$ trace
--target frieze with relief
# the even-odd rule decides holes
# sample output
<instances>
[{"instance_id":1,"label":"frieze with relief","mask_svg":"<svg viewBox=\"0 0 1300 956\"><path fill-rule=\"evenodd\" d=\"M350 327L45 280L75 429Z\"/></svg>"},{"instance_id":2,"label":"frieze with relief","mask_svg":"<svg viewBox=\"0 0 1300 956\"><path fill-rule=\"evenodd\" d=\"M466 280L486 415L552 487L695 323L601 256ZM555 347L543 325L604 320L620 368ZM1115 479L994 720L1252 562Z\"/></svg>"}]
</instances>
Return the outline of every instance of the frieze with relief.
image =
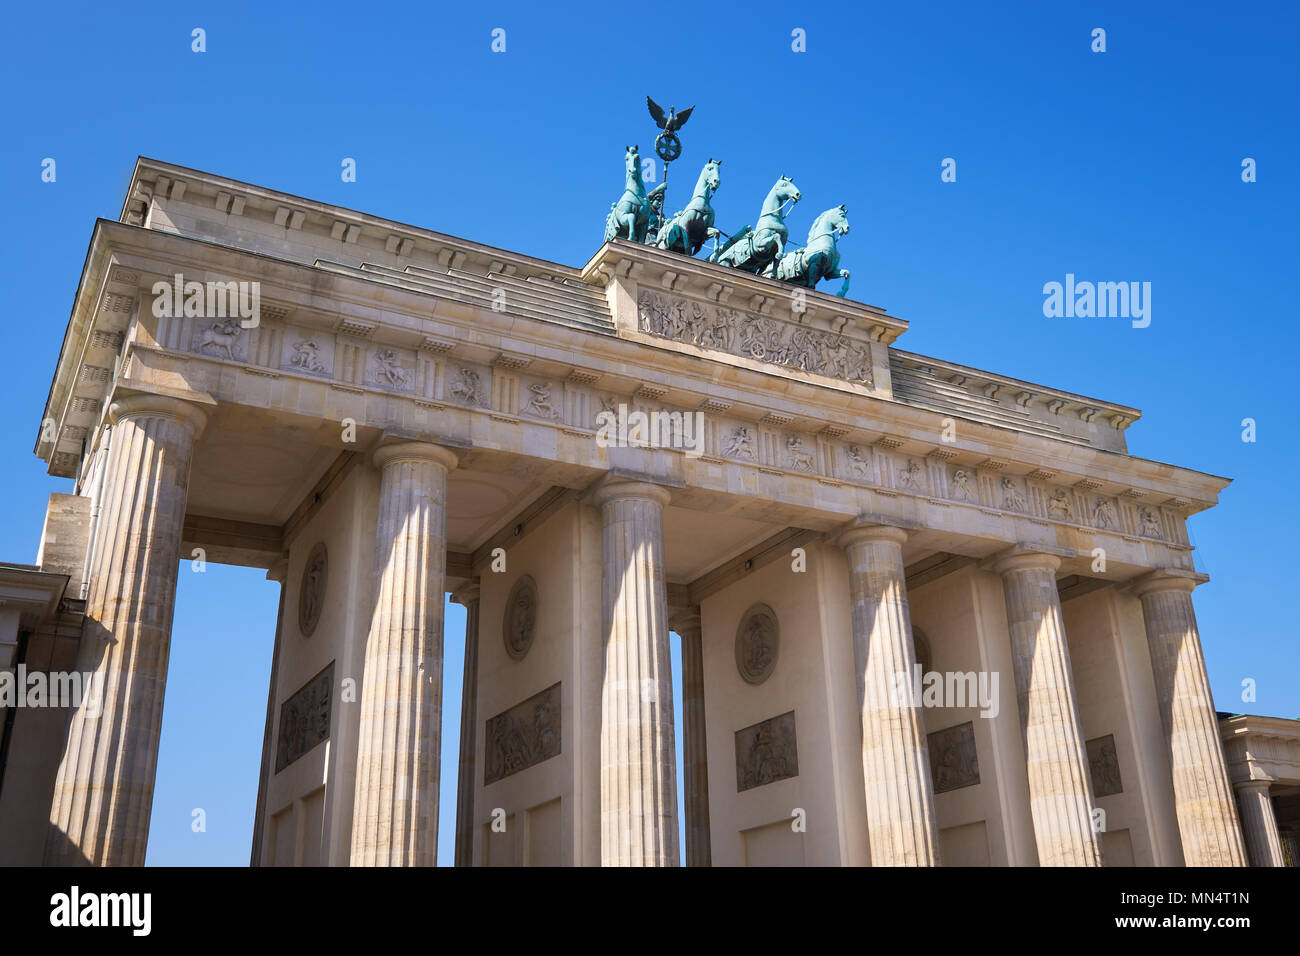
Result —
<instances>
[{"instance_id":1,"label":"frieze with relief","mask_svg":"<svg viewBox=\"0 0 1300 956\"><path fill-rule=\"evenodd\" d=\"M929 733L927 739L933 785L935 794L964 788L978 784L980 779L977 751L972 722L968 721L958 725Z\"/></svg>"},{"instance_id":2,"label":"frieze with relief","mask_svg":"<svg viewBox=\"0 0 1300 956\"><path fill-rule=\"evenodd\" d=\"M799 775L795 713L791 711L739 730L735 732L735 748L737 791L742 792L781 780L795 777Z\"/></svg>"},{"instance_id":3,"label":"frieze with relief","mask_svg":"<svg viewBox=\"0 0 1300 956\"><path fill-rule=\"evenodd\" d=\"M457 365L449 369L449 380L446 391L446 397L455 402L473 407L486 407L488 403L486 374L472 367Z\"/></svg>"},{"instance_id":4,"label":"frieze with relief","mask_svg":"<svg viewBox=\"0 0 1300 956\"><path fill-rule=\"evenodd\" d=\"M870 347L841 334L757 316L715 305L707 305L643 288L638 296L638 329L654 335L798 370L871 387L875 386Z\"/></svg>"},{"instance_id":5,"label":"frieze with relief","mask_svg":"<svg viewBox=\"0 0 1300 956\"><path fill-rule=\"evenodd\" d=\"M276 774L329 738L330 732L334 662L329 665L290 697L281 705L275 769Z\"/></svg>"},{"instance_id":6,"label":"frieze with relief","mask_svg":"<svg viewBox=\"0 0 1300 956\"><path fill-rule=\"evenodd\" d=\"M1089 761L1089 769L1095 797L1099 798L1123 792L1114 734L1086 741L1086 749Z\"/></svg>"},{"instance_id":7,"label":"frieze with relief","mask_svg":"<svg viewBox=\"0 0 1300 956\"><path fill-rule=\"evenodd\" d=\"M369 383L375 387L391 390L410 391L413 381L415 357L410 353L386 347L378 347L371 354L369 376Z\"/></svg>"},{"instance_id":8,"label":"frieze with relief","mask_svg":"<svg viewBox=\"0 0 1300 956\"><path fill-rule=\"evenodd\" d=\"M485 731L486 759L483 784L487 785L561 754L561 684L557 683L486 721Z\"/></svg>"}]
</instances>

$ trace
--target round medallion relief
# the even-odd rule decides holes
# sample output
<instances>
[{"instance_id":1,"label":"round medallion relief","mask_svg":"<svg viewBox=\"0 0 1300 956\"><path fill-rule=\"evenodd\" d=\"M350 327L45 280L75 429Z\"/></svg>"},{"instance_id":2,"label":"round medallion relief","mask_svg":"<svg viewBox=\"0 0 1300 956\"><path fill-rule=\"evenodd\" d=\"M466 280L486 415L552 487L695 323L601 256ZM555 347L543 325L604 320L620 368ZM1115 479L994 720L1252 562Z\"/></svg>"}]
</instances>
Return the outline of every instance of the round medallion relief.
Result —
<instances>
[{"instance_id":1,"label":"round medallion relief","mask_svg":"<svg viewBox=\"0 0 1300 956\"><path fill-rule=\"evenodd\" d=\"M322 611L328 568L327 549L322 541L313 547L304 568L299 597L299 629L304 638L311 637L317 625Z\"/></svg>"},{"instance_id":2,"label":"round medallion relief","mask_svg":"<svg viewBox=\"0 0 1300 956\"><path fill-rule=\"evenodd\" d=\"M513 586L506 601L503 628L504 643L508 655L515 660L522 660L530 648L534 635L538 603L538 593L535 581L530 575L523 575Z\"/></svg>"},{"instance_id":3,"label":"round medallion relief","mask_svg":"<svg viewBox=\"0 0 1300 956\"><path fill-rule=\"evenodd\" d=\"M759 685L770 676L775 666L779 649L779 624L775 613L768 605L759 603L753 606L743 615L735 638L735 655L737 668L743 679L750 684Z\"/></svg>"}]
</instances>

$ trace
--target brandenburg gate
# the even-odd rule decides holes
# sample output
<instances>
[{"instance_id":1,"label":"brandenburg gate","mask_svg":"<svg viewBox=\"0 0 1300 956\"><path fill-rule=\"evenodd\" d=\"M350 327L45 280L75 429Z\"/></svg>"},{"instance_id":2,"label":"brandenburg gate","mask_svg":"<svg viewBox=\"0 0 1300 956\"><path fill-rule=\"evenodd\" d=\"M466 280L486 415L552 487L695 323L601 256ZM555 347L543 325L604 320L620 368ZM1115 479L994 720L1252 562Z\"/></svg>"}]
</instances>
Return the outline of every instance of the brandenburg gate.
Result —
<instances>
[{"instance_id":1,"label":"brandenburg gate","mask_svg":"<svg viewBox=\"0 0 1300 956\"><path fill-rule=\"evenodd\" d=\"M193 558L264 569L281 587L252 858L253 865L433 865L439 839L454 842L457 865L1244 865L1248 860L1208 681L1192 595L1200 583L1185 522L1214 504L1228 480L1130 454L1125 437L1139 410L904 350L908 322L873 306L815 289L817 278L849 280L834 245L852 211L830 205L800 250L779 225L799 190L782 176L755 230L727 238L683 213L671 220L634 180L636 151L627 150L629 198L612 208L605 241L581 267L561 265L163 162L138 160L120 217L96 221L34 451L74 492L52 495L39 562L24 573L62 588L63 602L28 626L26 664L91 673L102 688L100 706L18 718L11 757L26 769L0 813L0 832L15 862L138 866L145 861L177 579ZM459 766L440 766L444 639L445 594L467 607ZM456 833L438 833L440 779L457 776ZM674 722L670 633L681 639L683 721ZM712 160L695 188L707 200L722 176Z\"/></svg>"}]
</instances>

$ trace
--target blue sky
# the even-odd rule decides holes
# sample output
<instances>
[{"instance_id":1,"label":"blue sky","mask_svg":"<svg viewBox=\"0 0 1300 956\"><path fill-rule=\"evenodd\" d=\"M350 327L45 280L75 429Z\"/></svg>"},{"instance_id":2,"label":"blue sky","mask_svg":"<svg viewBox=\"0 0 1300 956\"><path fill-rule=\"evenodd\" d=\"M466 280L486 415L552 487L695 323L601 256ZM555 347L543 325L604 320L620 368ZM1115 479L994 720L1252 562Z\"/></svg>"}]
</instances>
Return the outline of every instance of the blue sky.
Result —
<instances>
[{"instance_id":1,"label":"blue sky","mask_svg":"<svg viewBox=\"0 0 1300 956\"><path fill-rule=\"evenodd\" d=\"M1292 4L1101 3L764 5L565 5L561 14L531 4L360 6L322 1L290 13L269 4L132 4L132 12L82 4L14 7L0 49L7 98L0 161L12 221L0 238L7 309L0 445L7 491L0 506L0 558L33 561L48 493L72 490L30 454L95 216L117 217L135 156L146 155L569 264L583 264L598 247L608 206L621 193L623 146L654 140L643 97L697 110L682 134L686 154L672 171L668 207L677 209L706 158L723 159L717 224L728 231L751 221L776 176L792 175L805 197L789 220L800 243L815 213L844 202L854 229L840 246L856 297L912 322L899 347L1141 408L1145 417L1127 431L1131 453L1234 478L1217 508L1190 522L1202 569L1214 577L1195 597L1218 709L1300 717L1300 667L1292 612L1298 461L1293 393L1297 199L1297 14ZM259 572L211 566L204 576L181 571L149 863L246 863L277 593ZM1065 277L1152 283L1152 325L1135 330L1126 319L1044 318L1042 285ZM450 860L463 618L455 605L447 616L445 768L440 858ZM191 808L207 809L207 833L190 832ZM207 53L190 52L192 28L206 29ZM357 182L340 181L342 158L357 159ZM1241 182L1243 158L1257 160L1258 182ZM957 182L940 182L940 163L956 159ZM1257 701L1240 701L1242 679L1257 680ZM40 181L43 158L57 160L56 182ZM491 30L505 29L506 52L491 53ZM1106 53L1090 51L1095 27L1106 29ZM1257 421L1257 442L1240 440L1245 417ZM793 29L806 30L807 52L791 51Z\"/></svg>"}]
</instances>

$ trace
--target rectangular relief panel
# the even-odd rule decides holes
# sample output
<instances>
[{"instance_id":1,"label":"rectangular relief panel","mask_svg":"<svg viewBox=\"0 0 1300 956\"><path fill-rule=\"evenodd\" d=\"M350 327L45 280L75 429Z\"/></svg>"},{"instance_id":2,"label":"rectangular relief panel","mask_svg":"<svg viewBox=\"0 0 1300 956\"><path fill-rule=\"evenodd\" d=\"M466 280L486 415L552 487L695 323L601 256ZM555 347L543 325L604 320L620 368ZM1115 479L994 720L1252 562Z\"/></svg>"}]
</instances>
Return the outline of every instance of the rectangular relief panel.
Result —
<instances>
[{"instance_id":1,"label":"rectangular relief panel","mask_svg":"<svg viewBox=\"0 0 1300 956\"><path fill-rule=\"evenodd\" d=\"M487 720L485 730L485 747L484 786L491 784L561 753L561 683L557 683L498 715Z\"/></svg>"},{"instance_id":2,"label":"rectangular relief panel","mask_svg":"<svg viewBox=\"0 0 1300 956\"><path fill-rule=\"evenodd\" d=\"M281 705L275 772L278 773L322 742L329 738L330 730L334 665L332 660L329 665L308 682Z\"/></svg>"},{"instance_id":3,"label":"rectangular relief panel","mask_svg":"<svg viewBox=\"0 0 1300 956\"><path fill-rule=\"evenodd\" d=\"M980 782L979 766L972 722L967 722L931 733L927 735L933 785L936 794L976 785Z\"/></svg>"},{"instance_id":4,"label":"rectangular relief panel","mask_svg":"<svg viewBox=\"0 0 1300 956\"><path fill-rule=\"evenodd\" d=\"M1086 747L1089 763L1090 774L1095 797L1099 798L1121 793L1123 790L1114 736L1106 735L1086 741Z\"/></svg>"},{"instance_id":5,"label":"rectangular relief panel","mask_svg":"<svg viewBox=\"0 0 1300 956\"><path fill-rule=\"evenodd\" d=\"M740 792L799 775L798 765L795 714L791 711L739 730L735 732L736 768L737 791Z\"/></svg>"}]
</instances>

